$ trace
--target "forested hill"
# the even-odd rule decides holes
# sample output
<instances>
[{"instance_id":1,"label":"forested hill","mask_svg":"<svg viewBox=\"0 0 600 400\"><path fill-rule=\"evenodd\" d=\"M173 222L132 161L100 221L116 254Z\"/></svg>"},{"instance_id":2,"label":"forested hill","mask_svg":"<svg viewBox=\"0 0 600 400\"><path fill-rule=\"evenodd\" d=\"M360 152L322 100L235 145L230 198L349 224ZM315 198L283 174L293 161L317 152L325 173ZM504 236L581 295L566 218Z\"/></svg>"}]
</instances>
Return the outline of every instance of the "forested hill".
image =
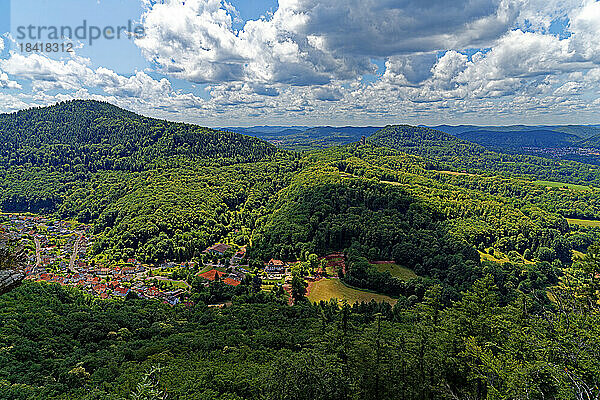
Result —
<instances>
[{"instance_id":1,"label":"forested hill","mask_svg":"<svg viewBox=\"0 0 600 400\"><path fill-rule=\"evenodd\" d=\"M132 257L150 261L169 259L187 259L241 226L237 219L241 213L249 219L286 182L286 178L295 167L294 155L256 138L233 133L217 131L188 124L169 122L141 116L106 103L94 101L72 101L0 116L0 210L4 212L28 212L48 214L94 223L95 233L102 233L96 243L96 251L107 253L116 259Z\"/></svg>"},{"instance_id":2,"label":"forested hill","mask_svg":"<svg viewBox=\"0 0 600 400\"><path fill-rule=\"evenodd\" d=\"M256 260L275 256L290 260L307 252L339 251L354 245L381 259L402 259L420 245L416 242L409 252L397 244L412 244L407 238L439 238L450 232L463 241L445 240L452 253L465 242L478 246L490 246L503 238L492 234L502 228L491 221L483 229L480 216L476 223L464 222L445 192L437 192L443 201L432 195L439 180L451 179L447 176L423 179L444 170L467 171L487 176L506 175L530 176L554 181L600 183L599 174L583 164L559 162L541 158L500 154L433 129L408 126L387 126L370 137L366 147L358 143L303 154L287 152L256 138L143 117L105 103L90 101L75 101L0 116L0 142L8 144L0 150L0 211L52 214L93 224L97 240L93 251L115 260L134 258L148 262L191 259L216 241L229 240L241 245L250 244L254 236ZM600 207L583 192L570 198L564 194L542 204L547 212L560 212L565 216L599 216ZM467 182L452 182L460 196L465 218L475 218L479 209L490 209L490 205L466 207L466 199L477 197L462 186L484 192L497 201L499 186L471 176ZM546 242L531 240L528 246L532 251L558 243L559 233L546 234ZM432 221L429 210L444 211L444 223L430 225L413 221ZM565 220L548 217L548 226L557 231L564 230ZM405 185L402 190L371 182L371 179ZM412 263L424 265L433 258L427 254ZM501 190L510 198L516 189L511 185ZM403 208L396 205L395 196L406 198ZM408 217L397 211L409 207L414 216ZM472 226L482 228L475 232L462 228ZM386 243L391 236L397 242ZM507 252L515 247L506 245Z\"/></svg>"},{"instance_id":3,"label":"forested hill","mask_svg":"<svg viewBox=\"0 0 600 400\"><path fill-rule=\"evenodd\" d=\"M487 149L481 145L462 140L444 132L429 128L404 125L387 126L368 137L368 143L376 147L383 146L422 157L428 162L427 169L449 169L457 171L465 171L477 174L501 174L507 176L517 175L537 179L559 180L564 182L600 185L599 170L597 166L566 160L558 160L528 155L499 153Z\"/></svg>"},{"instance_id":4,"label":"forested hill","mask_svg":"<svg viewBox=\"0 0 600 400\"><path fill-rule=\"evenodd\" d=\"M403 146L416 146L451 143L454 144L468 144L453 136L441 131L425 127L412 126L408 125L389 125L374 133L369 139L369 141L388 147ZM481 146L472 145L472 147L484 150Z\"/></svg>"},{"instance_id":5,"label":"forested hill","mask_svg":"<svg viewBox=\"0 0 600 400\"><path fill-rule=\"evenodd\" d=\"M590 138L600 134L600 126L596 125L540 125L536 126L520 125L496 126L456 125L458 126L446 125L440 125L436 126L430 126L430 128L442 131L459 137L461 133L469 132L484 131L492 133L523 133L541 131L569 134L581 139Z\"/></svg>"},{"instance_id":6,"label":"forested hill","mask_svg":"<svg viewBox=\"0 0 600 400\"><path fill-rule=\"evenodd\" d=\"M272 145L258 139L233 133L221 132L188 124L170 122L144 117L103 102L77 100L58 104L48 107L30 109L11 114L0 115L0 143L4 144L0 150L0 166L5 168L28 164L39 167L47 167L57 171L74 171L123 170L139 171L183 159L206 159L213 163L227 164L258 161L274 155L278 150Z\"/></svg>"},{"instance_id":7,"label":"forested hill","mask_svg":"<svg viewBox=\"0 0 600 400\"><path fill-rule=\"evenodd\" d=\"M572 146L582 139L572 134L547 130L518 131L512 132L502 132L481 130L464 132L457 135L461 139L479 144L500 151L503 149L521 149L524 147L540 147L545 148L550 147L554 148Z\"/></svg>"},{"instance_id":8,"label":"forested hill","mask_svg":"<svg viewBox=\"0 0 600 400\"><path fill-rule=\"evenodd\" d=\"M396 149L411 154L447 162L465 157L479 157L485 153L486 149L482 146L462 140L444 132L424 127L411 126L407 125L390 125L376 132L368 138L368 142L375 146L381 146Z\"/></svg>"}]
</instances>

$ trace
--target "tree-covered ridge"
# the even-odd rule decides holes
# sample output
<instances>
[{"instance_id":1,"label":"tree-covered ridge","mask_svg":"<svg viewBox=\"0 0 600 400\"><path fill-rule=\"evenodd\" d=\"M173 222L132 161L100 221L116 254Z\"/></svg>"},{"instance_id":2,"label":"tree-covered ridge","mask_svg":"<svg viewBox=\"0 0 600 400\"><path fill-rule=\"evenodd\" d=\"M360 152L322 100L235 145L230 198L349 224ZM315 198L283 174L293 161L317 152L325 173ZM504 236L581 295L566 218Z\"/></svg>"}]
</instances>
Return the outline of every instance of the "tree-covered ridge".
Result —
<instances>
[{"instance_id":1,"label":"tree-covered ridge","mask_svg":"<svg viewBox=\"0 0 600 400\"><path fill-rule=\"evenodd\" d=\"M216 168L204 167L197 170L181 169L143 172L130 177L127 184L121 183L121 191L113 181L103 179L76 192L67 198L61 209L63 213L81 218L86 217L95 222L94 230L102 236L95 249L96 253L107 252L117 259L131 257L150 262L156 262L167 259L186 260L199 256L201 251L236 229L253 228L257 217L267 212L266 207L271 197L288 184L289 177L296 168L294 162L243 164ZM115 199L93 212L85 206L101 204L109 195Z\"/></svg>"},{"instance_id":2,"label":"tree-covered ridge","mask_svg":"<svg viewBox=\"0 0 600 400\"><path fill-rule=\"evenodd\" d=\"M410 295L414 289L375 271L365 260L393 260L398 264L413 270L420 276L436 280L455 293L481 276L480 256L476 249L486 252L489 247L510 255L513 260L532 259L570 263L572 249L583 250L598 236L593 232L569 227L566 220L548 205L553 203L548 197L534 205L520 201L510 195L510 191L491 194L487 187L471 187L459 181L443 180L446 175L424 170L425 160L387 149L353 145L305 155L302 162L310 164L293 178L290 185L280 192L271 212L260 219L253 236L253 255L264 259L271 255L293 260L308 252L325 253L343 250L358 257L351 257L345 281L352 285L394 295ZM488 187L502 190L492 178ZM460 176L466 180L480 177Z\"/></svg>"},{"instance_id":3,"label":"tree-covered ridge","mask_svg":"<svg viewBox=\"0 0 600 400\"><path fill-rule=\"evenodd\" d=\"M164 121L140 116L103 102L91 101L69 101L49 107L25 110L10 114L0 115L0 142L4 144L0 150L0 166L6 168L25 165L48 168L52 171L69 172L82 172L108 170L142 171L157 167L168 167L171 163L180 164L192 159L217 164L228 164L263 160L276 154L278 150L273 146L255 138L227 132L220 132L187 124Z\"/></svg>"},{"instance_id":4,"label":"tree-covered ridge","mask_svg":"<svg viewBox=\"0 0 600 400\"><path fill-rule=\"evenodd\" d=\"M97 252L104 252L116 259L132 257L155 262L166 259L188 259L234 229L252 225L254 219L269 197L285 186L292 171L298 168L296 157L256 138L143 117L104 103L92 101L72 101L45 108L33 109L0 116L0 141L8 144L0 150L0 210L12 212L54 213L63 218L74 218L84 222L94 222L95 232L101 236L95 247Z\"/></svg>"},{"instance_id":5,"label":"tree-covered ridge","mask_svg":"<svg viewBox=\"0 0 600 400\"><path fill-rule=\"evenodd\" d=\"M425 205L424 218L432 220L430 215L425 209L435 210L452 228L453 234L475 246L489 246L498 245L501 238L514 235L508 232L517 232L529 237L528 242L536 251L535 238L539 238L541 230L549 230L555 233L549 236L563 235L569 229L565 220L548 205L555 199L549 196L532 207L530 202L521 201L509 190L510 186L501 178L484 180L487 185L468 184L482 181L483 177L457 176L433 173L423 168L427 161L384 149L352 145L306 156L313 167L307 168L295 178L290 186L280 193L278 205L274 206L275 212L270 218L292 218L303 213L289 211L285 207L297 208L304 204L311 209L303 220L314 215L329 215L324 209L315 214L314 208L328 207L341 201L337 196L330 200L328 196L321 196L327 201L313 201L310 191L323 183L334 184L341 186L353 184L379 188L380 193L388 192L399 198L406 196ZM380 194L381 209L385 208L384 194ZM295 221L288 221L284 223L278 222L273 225L284 226ZM379 151L386 156L375 157ZM522 250L508 246L507 250ZM381 255L391 257L391 251ZM272 220L268 219L266 225L270 226ZM284 234L272 237L289 237ZM291 242L302 242L302 240L291 240ZM565 255L563 259L568 260L569 256ZM493 187L497 192L491 193ZM264 228L267 232L272 228Z\"/></svg>"},{"instance_id":6,"label":"tree-covered ridge","mask_svg":"<svg viewBox=\"0 0 600 400\"><path fill-rule=\"evenodd\" d=\"M422 157L429 162L428 169L450 169L460 171L466 170L471 173L494 174L501 174L507 176L520 176L532 179L539 179L556 180L565 182L600 185L599 167L572 161L554 160L540 157L524 155L499 153L491 151L480 145L467 142L440 131L428 128L400 125L398 126L388 126L370 136L367 141L374 146L385 146Z\"/></svg>"},{"instance_id":7,"label":"tree-covered ridge","mask_svg":"<svg viewBox=\"0 0 600 400\"><path fill-rule=\"evenodd\" d=\"M294 259L307 252L321 254L350 247L354 241L370 245L373 249L373 259L386 259L393 258L395 244L406 242L418 230L437 230L437 224L441 219L441 215L428 208L426 204L412 197L403 189L390 185L384 185L364 179L343 178L337 170L331 167L307 168L294 180L292 184L281 192L278 200L274 207L274 213L267 216L261 223L254 240L256 248L264 249L263 259L275 249L279 249L279 256L284 259Z\"/></svg>"}]
</instances>

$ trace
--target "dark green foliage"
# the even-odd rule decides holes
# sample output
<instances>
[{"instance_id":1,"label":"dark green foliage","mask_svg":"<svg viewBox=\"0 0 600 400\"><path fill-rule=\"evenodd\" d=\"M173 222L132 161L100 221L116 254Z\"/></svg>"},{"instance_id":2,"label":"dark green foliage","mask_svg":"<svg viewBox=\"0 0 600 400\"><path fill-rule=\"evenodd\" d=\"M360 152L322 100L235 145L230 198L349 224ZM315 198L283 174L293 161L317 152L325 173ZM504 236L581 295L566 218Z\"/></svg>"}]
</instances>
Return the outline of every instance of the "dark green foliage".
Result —
<instances>
[{"instance_id":1,"label":"dark green foliage","mask_svg":"<svg viewBox=\"0 0 600 400\"><path fill-rule=\"evenodd\" d=\"M556 180L565 182L600 185L600 177L598 167L571 161L556 160L526 155L498 153L491 151L480 145L461 140L446 133L428 128L408 126L388 126L374 134L368 139L369 143L376 146L384 146L396 149L407 153L421 156L430 162L429 169L449 169L461 171L466 170L473 173L496 173L504 175L518 175L538 179Z\"/></svg>"},{"instance_id":2,"label":"dark green foliage","mask_svg":"<svg viewBox=\"0 0 600 400\"><path fill-rule=\"evenodd\" d=\"M497 282L489 275L473 283L461 300L447 307L443 307L443 292L433 285L424 295L422 302L408 309L405 302L392 309L389 305L372 303L339 308L336 302L313 306L305 303L292 307L279 304L237 304L219 311L202 307L167 306L159 303L136 300L122 302L96 302L77 292L55 286L27 284L0 298L0 399L93 399L97 398L120 399L152 394L174 399L422 399L519 397L519 393L528 392L538 398L573 398L575 380L580 388L592 390L600 370L598 355L598 313L583 314L576 308L557 310L537 308L532 299L513 289L513 300L505 304ZM562 308L569 304L568 292L557 292L563 299Z\"/></svg>"},{"instance_id":3,"label":"dark green foliage","mask_svg":"<svg viewBox=\"0 0 600 400\"><path fill-rule=\"evenodd\" d=\"M140 116L108 104L94 101L71 101L44 108L26 110L0 116L0 140L3 144L0 154L0 166L7 168L18 166L41 167L65 173L83 173L107 170L139 171L179 164L191 159L208 159L214 164L248 162L261 160L276 153L275 147L257 139L231 133L218 132L192 125L168 122Z\"/></svg>"},{"instance_id":4,"label":"dark green foliage","mask_svg":"<svg viewBox=\"0 0 600 400\"><path fill-rule=\"evenodd\" d=\"M441 215L408 194L400 188L361 180L342 180L316 174L306 178L307 184L292 184L274 207L276 211L257 232L255 243L258 254L265 259L276 248L281 248L280 254L283 259L295 259L307 252L321 254L350 247L355 242L368 247L378 249L376 259L389 259L394 257L394 251L400 255L401 249L394 246L398 243L419 246L419 236L437 235L440 228ZM414 266L414 262L409 262L410 267Z\"/></svg>"}]
</instances>

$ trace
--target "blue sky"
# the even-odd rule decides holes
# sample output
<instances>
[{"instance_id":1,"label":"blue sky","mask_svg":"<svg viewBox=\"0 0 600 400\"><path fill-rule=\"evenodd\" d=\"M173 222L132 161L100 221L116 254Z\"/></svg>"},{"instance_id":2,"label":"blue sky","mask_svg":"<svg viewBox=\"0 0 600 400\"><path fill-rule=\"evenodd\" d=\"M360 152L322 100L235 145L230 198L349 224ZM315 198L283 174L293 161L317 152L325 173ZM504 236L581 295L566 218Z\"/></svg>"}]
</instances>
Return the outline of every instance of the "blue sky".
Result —
<instances>
[{"instance_id":1,"label":"blue sky","mask_svg":"<svg viewBox=\"0 0 600 400\"><path fill-rule=\"evenodd\" d=\"M18 1L0 0L0 113L77 98L100 99L151 116L212 126L251 125L343 125L469 123L485 125L522 123L527 124L599 123L600 91L598 83L600 76L600 3L594 0L461 0L436 2L436 7L424 7L421 0L254 0L238 1L200 0L32 0ZM118 40L101 37L89 44L91 28L111 33L120 26L139 27L145 34ZM50 27L79 27L86 22L86 38L50 38ZM25 51L40 42L73 47L74 52ZM29 25L34 33L42 26L42 38L29 36Z\"/></svg>"}]
</instances>

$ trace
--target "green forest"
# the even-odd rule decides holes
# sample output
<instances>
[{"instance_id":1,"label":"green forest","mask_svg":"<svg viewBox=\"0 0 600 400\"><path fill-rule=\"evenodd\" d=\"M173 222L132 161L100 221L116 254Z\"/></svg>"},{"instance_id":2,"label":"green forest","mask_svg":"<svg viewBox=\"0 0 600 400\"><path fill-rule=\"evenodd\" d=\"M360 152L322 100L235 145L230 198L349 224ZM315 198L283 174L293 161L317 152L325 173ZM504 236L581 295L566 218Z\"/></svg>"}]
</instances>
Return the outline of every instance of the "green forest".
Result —
<instances>
[{"instance_id":1,"label":"green forest","mask_svg":"<svg viewBox=\"0 0 600 400\"><path fill-rule=\"evenodd\" d=\"M38 214L90 224L96 238L91 253L115 263L134 258L145 263L198 261L206 248L220 241L248 248L247 263L256 269L272 258L301 264L292 273L291 302L281 286L263 289L259 278L250 276L234 287L189 276L191 302L173 306L128 295L125 300L99 300L72 288L29 282L0 297L0 399L591 399L600 397L600 227L575 221L600 221L600 171L592 164L495 151L430 128L399 125L382 128L361 142L297 152L280 148L249 136L144 117L99 101L74 101L0 116L0 211ZM317 258L332 253L343 254L346 267L334 272L345 286L392 297L395 303L309 302L301 270L316 267ZM414 278L402 279L377 269L373 262L386 260L414 272ZM227 308L207 307L225 301Z\"/></svg>"}]
</instances>

